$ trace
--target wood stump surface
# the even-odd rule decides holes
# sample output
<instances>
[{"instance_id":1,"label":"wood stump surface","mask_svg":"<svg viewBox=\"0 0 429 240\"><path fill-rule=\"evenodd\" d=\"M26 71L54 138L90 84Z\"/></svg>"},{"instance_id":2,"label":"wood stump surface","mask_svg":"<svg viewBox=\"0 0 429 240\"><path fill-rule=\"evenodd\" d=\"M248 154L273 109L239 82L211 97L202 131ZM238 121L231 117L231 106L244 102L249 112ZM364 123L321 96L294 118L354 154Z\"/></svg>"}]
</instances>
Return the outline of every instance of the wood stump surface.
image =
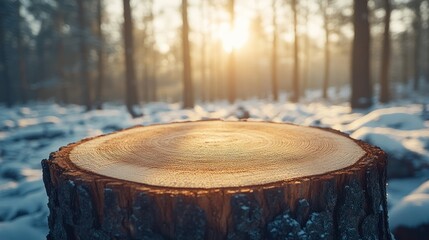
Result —
<instances>
[{"instance_id":1,"label":"wood stump surface","mask_svg":"<svg viewBox=\"0 0 429 240\"><path fill-rule=\"evenodd\" d=\"M48 205L50 209L48 239L390 239L387 221L386 194L386 155L380 149L333 130L299 126L280 123L258 122L199 121L136 127L70 144L51 154L49 160L42 160L44 180L49 200Z\"/></svg>"}]
</instances>

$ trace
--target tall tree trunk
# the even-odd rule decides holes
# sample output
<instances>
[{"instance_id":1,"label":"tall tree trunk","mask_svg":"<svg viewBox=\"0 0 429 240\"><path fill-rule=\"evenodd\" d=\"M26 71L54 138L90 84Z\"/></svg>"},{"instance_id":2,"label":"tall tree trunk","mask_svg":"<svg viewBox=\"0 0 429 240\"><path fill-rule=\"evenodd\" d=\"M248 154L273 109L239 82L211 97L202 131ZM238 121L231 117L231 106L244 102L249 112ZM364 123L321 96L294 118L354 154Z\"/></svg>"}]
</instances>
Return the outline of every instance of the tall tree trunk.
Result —
<instances>
[{"instance_id":1,"label":"tall tree trunk","mask_svg":"<svg viewBox=\"0 0 429 240\"><path fill-rule=\"evenodd\" d=\"M427 22L426 24L427 28L426 35L427 33L426 38L427 40L426 45L427 57L426 59L427 63L426 68L426 83L429 84L429 19L427 16ZM427 5L425 6L429 6L429 0L426 0Z\"/></svg>"},{"instance_id":2,"label":"tall tree trunk","mask_svg":"<svg viewBox=\"0 0 429 240\"><path fill-rule=\"evenodd\" d=\"M277 23L276 19L277 15L276 8L276 0L272 0L272 7L273 15L272 22L273 28L272 57L271 63L272 69L271 69L272 89L272 93L273 101L278 101L278 89L277 68L277 50L278 52L277 45Z\"/></svg>"},{"instance_id":3,"label":"tall tree trunk","mask_svg":"<svg viewBox=\"0 0 429 240\"><path fill-rule=\"evenodd\" d=\"M128 111L133 118L139 117L142 115L136 112L133 105L138 105L138 99L136 82L135 77L134 47L133 42L133 29L131 9L130 4L130 0L123 0L124 22L123 29L124 27L124 48L126 68L126 106Z\"/></svg>"},{"instance_id":4,"label":"tall tree trunk","mask_svg":"<svg viewBox=\"0 0 429 240\"><path fill-rule=\"evenodd\" d=\"M190 49L188 35L189 31L188 16L187 12L188 4L187 0L182 0L182 19L183 23L182 32L183 56L183 62L184 66L183 71L183 108L194 108L194 98L192 82L191 65L190 53Z\"/></svg>"},{"instance_id":5,"label":"tall tree trunk","mask_svg":"<svg viewBox=\"0 0 429 240\"><path fill-rule=\"evenodd\" d=\"M46 20L42 19L41 23L40 24L40 28L39 33L36 40L37 63L37 71L36 76L37 76L35 84L36 86L36 94L35 98L40 101L42 97L41 94L41 87L40 87L45 80L46 82L46 60L45 56L46 48L46 24L47 26Z\"/></svg>"},{"instance_id":6,"label":"tall tree trunk","mask_svg":"<svg viewBox=\"0 0 429 240\"><path fill-rule=\"evenodd\" d=\"M208 85L207 95L208 101L213 102L215 99L215 74L216 76L215 67L215 58L216 54L215 47L215 40L209 34L210 38L210 47L208 50L208 76L208 80L207 87ZM209 10L208 8L207 14L208 24L207 28L211 31L215 28L212 27L214 26L213 22L215 18L214 17L215 13L213 13L214 11L213 0L208 0Z\"/></svg>"},{"instance_id":7,"label":"tall tree trunk","mask_svg":"<svg viewBox=\"0 0 429 240\"><path fill-rule=\"evenodd\" d=\"M206 57L206 36L205 31L207 28L206 24L206 20L205 1L201 1L200 9L201 17L201 57L200 61L201 73L200 84L201 86L200 91L201 101L205 102L206 101L208 100L207 93L207 78Z\"/></svg>"},{"instance_id":8,"label":"tall tree trunk","mask_svg":"<svg viewBox=\"0 0 429 240\"><path fill-rule=\"evenodd\" d=\"M157 92L157 73L158 57L156 49L155 51L156 39L156 33L154 23L154 17L153 0L151 0L150 2L149 0L151 12L150 13L151 34L152 36L151 47L152 64L151 85L151 90L152 96L151 100L155 103L158 99Z\"/></svg>"},{"instance_id":9,"label":"tall tree trunk","mask_svg":"<svg viewBox=\"0 0 429 240\"><path fill-rule=\"evenodd\" d=\"M148 57L148 34L149 16L145 15L148 13L144 12L146 13L143 16L143 20L142 39L139 45L142 47L143 51L142 55L140 56L142 60L141 60L143 72L142 73L142 80L143 86L142 90L143 92L142 99L143 97L143 102L147 103L150 102L150 93L149 84ZM151 3L151 1L149 1L145 3ZM151 9L149 6L146 8Z\"/></svg>"},{"instance_id":10,"label":"tall tree trunk","mask_svg":"<svg viewBox=\"0 0 429 240\"><path fill-rule=\"evenodd\" d=\"M383 46L382 51L381 73L380 80L380 102L386 103L390 100L389 85L389 78L390 56L390 45L391 47L390 38L390 23L391 9L391 5L390 0L384 0L385 15L384 22Z\"/></svg>"},{"instance_id":11,"label":"tall tree trunk","mask_svg":"<svg viewBox=\"0 0 429 240\"><path fill-rule=\"evenodd\" d=\"M353 108L369 108L372 104L372 92L370 80L370 31L368 18L369 14L368 5L368 0L361 0L357 1L354 1L354 13L353 17L354 33L352 56L352 63L351 106Z\"/></svg>"},{"instance_id":12,"label":"tall tree trunk","mask_svg":"<svg viewBox=\"0 0 429 240\"><path fill-rule=\"evenodd\" d=\"M157 70L158 58L157 51L152 47L152 67L151 80L152 78L151 85L151 90L152 96L151 100L154 102L158 101L157 86ZM154 46L155 46L155 42L151 45Z\"/></svg>"},{"instance_id":13,"label":"tall tree trunk","mask_svg":"<svg viewBox=\"0 0 429 240\"><path fill-rule=\"evenodd\" d=\"M149 103L150 101L149 76L147 59L143 56L143 93L143 100L145 103ZM145 54L147 52L147 48L145 47L144 46L145 51L144 49Z\"/></svg>"},{"instance_id":14,"label":"tall tree trunk","mask_svg":"<svg viewBox=\"0 0 429 240\"><path fill-rule=\"evenodd\" d=\"M402 33L401 38L401 42L402 62L402 82L404 85L408 85L409 81L409 53L408 40L409 42L408 35L408 30L406 30Z\"/></svg>"},{"instance_id":15,"label":"tall tree trunk","mask_svg":"<svg viewBox=\"0 0 429 240\"><path fill-rule=\"evenodd\" d=\"M2 94L7 107L11 107L13 104L12 96L11 85L8 69L8 60L6 54L6 32L5 30L6 26L5 21L6 23L6 16L7 12L6 7L4 2L0 2L0 71L3 84L2 90Z\"/></svg>"},{"instance_id":16,"label":"tall tree trunk","mask_svg":"<svg viewBox=\"0 0 429 240\"><path fill-rule=\"evenodd\" d=\"M236 82L235 61L235 50L233 46L231 46L231 51L229 54L228 70L229 92L228 99L230 103L234 103L236 99ZM235 31L235 0L229 0L229 5L230 23L230 27L231 31Z\"/></svg>"},{"instance_id":17,"label":"tall tree trunk","mask_svg":"<svg viewBox=\"0 0 429 240\"><path fill-rule=\"evenodd\" d=\"M330 78L330 27L329 22L328 9L330 6L330 0L321 0L323 1L322 6L323 16L325 35L325 46L324 50L325 58L324 72L323 85L323 98L326 99L328 98L329 78Z\"/></svg>"},{"instance_id":18,"label":"tall tree trunk","mask_svg":"<svg viewBox=\"0 0 429 240\"><path fill-rule=\"evenodd\" d=\"M60 84L62 101L67 104L69 100L68 95L67 82L65 78L64 71L64 47L63 34L62 30L64 22L63 9L64 5L63 4L63 0L56 0L57 6L55 17L55 24L54 22L55 29L56 39L55 37L56 45L56 51L55 55L56 65L56 76Z\"/></svg>"},{"instance_id":19,"label":"tall tree trunk","mask_svg":"<svg viewBox=\"0 0 429 240\"><path fill-rule=\"evenodd\" d=\"M82 85L82 94L83 94L82 98L87 111L91 110L92 106L91 101L91 88L89 72L88 65L89 64L88 59L89 54L88 53L88 49L86 37L88 32L87 29L86 12L83 0L76 0L78 7L78 20L80 33L79 34L80 58L80 76Z\"/></svg>"},{"instance_id":20,"label":"tall tree trunk","mask_svg":"<svg viewBox=\"0 0 429 240\"><path fill-rule=\"evenodd\" d=\"M96 104L96 108L98 109L102 109L102 93L104 78L104 53L103 55L104 47L104 39L102 30L103 12L103 5L102 0L97 0L97 39L98 37L97 54L98 59L97 66L98 75L97 77L96 94L95 98Z\"/></svg>"},{"instance_id":21,"label":"tall tree trunk","mask_svg":"<svg viewBox=\"0 0 429 240\"><path fill-rule=\"evenodd\" d=\"M22 29L21 24L22 18L20 13L21 5L21 1L16 1L17 8L16 6L17 16L17 27L16 32L17 44L19 59L19 71L20 87L21 99L24 104L28 101L28 89L26 64L25 47L22 40Z\"/></svg>"},{"instance_id":22,"label":"tall tree trunk","mask_svg":"<svg viewBox=\"0 0 429 240\"><path fill-rule=\"evenodd\" d=\"M310 51L310 44L308 23L309 11L309 0L305 0L305 25L304 23L306 35L305 33L304 37L304 54L305 60L303 65L302 78L302 83L300 89L300 96L301 96L305 97L305 93L307 88L309 85L309 73L310 67L309 69Z\"/></svg>"},{"instance_id":23,"label":"tall tree trunk","mask_svg":"<svg viewBox=\"0 0 429 240\"><path fill-rule=\"evenodd\" d=\"M299 57L298 53L299 49L299 44L298 29L297 31L298 26L297 7L297 0L292 0L293 21L294 21L294 59L292 81L293 91L292 96L290 100L293 102L298 102L300 93L299 88Z\"/></svg>"},{"instance_id":24,"label":"tall tree trunk","mask_svg":"<svg viewBox=\"0 0 429 240\"><path fill-rule=\"evenodd\" d=\"M414 1L413 2L413 9L415 16L413 20L413 27L415 35L414 50L414 77L413 88L416 92L419 88L419 83L421 71L421 61L420 63L421 58L420 54L421 48L421 42L422 22L422 18L420 8L422 1L423 0L416 0Z\"/></svg>"}]
</instances>

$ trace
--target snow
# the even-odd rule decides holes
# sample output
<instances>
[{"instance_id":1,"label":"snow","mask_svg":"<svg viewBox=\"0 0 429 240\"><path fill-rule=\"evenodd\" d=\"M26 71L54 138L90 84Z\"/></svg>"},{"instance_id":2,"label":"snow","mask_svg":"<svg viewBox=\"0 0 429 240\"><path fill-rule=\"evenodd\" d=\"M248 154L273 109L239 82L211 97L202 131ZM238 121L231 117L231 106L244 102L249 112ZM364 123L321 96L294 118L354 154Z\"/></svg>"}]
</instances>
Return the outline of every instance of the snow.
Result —
<instances>
[{"instance_id":1,"label":"snow","mask_svg":"<svg viewBox=\"0 0 429 240\"><path fill-rule=\"evenodd\" d=\"M47 232L47 199L42 179L40 161L48 157L50 152L56 151L59 147L86 137L99 135L135 125L147 125L177 121L188 121L217 118L232 120L247 118L251 121L291 122L299 125L330 127L349 133L352 137L370 142L383 148L390 156L389 160L401 169L405 166L411 170L404 175L410 177L403 179L390 179L388 189L388 202L391 228L401 225L414 226L429 222L429 155L429 121L422 118L422 105L417 101L407 100L397 101L388 105L377 105L368 111L352 112L346 102L329 103L321 101L313 96L297 104L282 101L275 103L263 100L251 99L230 105L225 101L197 105L194 109L182 110L179 104L153 103L145 105L142 111L145 116L135 119L130 118L124 106L113 103L106 104L104 110L84 112L84 108L76 105L61 106L53 103L33 103L8 109L0 105L0 235L2 240L25 239L45 239ZM287 99L283 94L279 99ZM424 102L429 102L427 97Z\"/></svg>"},{"instance_id":2,"label":"snow","mask_svg":"<svg viewBox=\"0 0 429 240\"><path fill-rule=\"evenodd\" d=\"M399 107L395 107L379 109L373 111L360 118L357 119L349 124L339 128L343 131L348 132L355 131L360 128L365 127L386 127L395 129L408 130L414 130L426 128L424 122L419 115L423 111L419 108L415 106L411 108Z\"/></svg>"},{"instance_id":3,"label":"snow","mask_svg":"<svg viewBox=\"0 0 429 240\"><path fill-rule=\"evenodd\" d=\"M405 197L389 211L389 220L390 228L395 228L399 226L414 227L424 224L429 224L429 181L426 181L410 194Z\"/></svg>"}]
</instances>

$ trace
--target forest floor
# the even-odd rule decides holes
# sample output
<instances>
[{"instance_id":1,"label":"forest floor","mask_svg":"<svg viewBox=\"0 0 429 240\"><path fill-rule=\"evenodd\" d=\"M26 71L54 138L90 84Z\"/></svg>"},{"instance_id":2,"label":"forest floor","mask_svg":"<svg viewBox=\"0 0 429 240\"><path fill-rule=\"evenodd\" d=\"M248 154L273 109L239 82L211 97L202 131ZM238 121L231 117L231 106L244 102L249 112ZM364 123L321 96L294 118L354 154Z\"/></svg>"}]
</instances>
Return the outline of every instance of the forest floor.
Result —
<instances>
[{"instance_id":1,"label":"forest floor","mask_svg":"<svg viewBox=\"0 0 429 240\"><path fill-rule=\"evenodd\" d=\"M2 240L29 239L46 239L48 210L46 193L42 181L40 160L48 157L50 152L56 151L59 147L86 137L107 133L131 126L216 118L231 120L247 117L252 121L290 122L301 125L330 127L348 133L354 138L365 140L384 149L389 154L388 187L389 220L391 229L401 225L413 227L429 221L429 146L429 114L424 106L429 106L429 97L413 96L384 105L376 103L371 109L363 111L351 111L346 99L339 96L338 100L331 102L321 100L317 95L311 95L297 104L287 102L284 94L278 104L257 99L242 101L230 106L226 101L213 104L200 104L191 110L182 110L179 104L153 103L144 105L142 109L144 116L133 120L122 105L113 103L105 104L104 109L85 112L83 107L75 105L62 106L54 103L31 103L10 108L0 106L0 233Z\"/></svg>"}]
</instances>

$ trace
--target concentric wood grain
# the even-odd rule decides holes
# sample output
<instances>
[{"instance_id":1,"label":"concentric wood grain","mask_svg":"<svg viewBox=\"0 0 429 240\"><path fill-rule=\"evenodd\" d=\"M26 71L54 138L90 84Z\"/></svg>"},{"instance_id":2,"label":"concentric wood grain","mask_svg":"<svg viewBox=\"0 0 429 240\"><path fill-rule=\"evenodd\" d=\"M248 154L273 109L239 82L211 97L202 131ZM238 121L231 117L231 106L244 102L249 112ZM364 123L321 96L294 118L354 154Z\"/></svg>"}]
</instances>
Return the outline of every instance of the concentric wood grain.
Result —
<instances>
[{"instance_id":1,"label":"concentric wood grain","mask_svg":"<svg viewBox=\"0 0 429 240\"><path fill-rule=\"evenodd\" d=\"M352 140L344 136L320 129L286 124L250 122L202 121L198 122L177 123L134 128L90 140L77 145L70 153L70 160L79 168L105 176L154 186L184 188L215 188L259 185L296 178L323 174L351 166L364 156L366 152Z\"/></svg>"}]
</instances>

